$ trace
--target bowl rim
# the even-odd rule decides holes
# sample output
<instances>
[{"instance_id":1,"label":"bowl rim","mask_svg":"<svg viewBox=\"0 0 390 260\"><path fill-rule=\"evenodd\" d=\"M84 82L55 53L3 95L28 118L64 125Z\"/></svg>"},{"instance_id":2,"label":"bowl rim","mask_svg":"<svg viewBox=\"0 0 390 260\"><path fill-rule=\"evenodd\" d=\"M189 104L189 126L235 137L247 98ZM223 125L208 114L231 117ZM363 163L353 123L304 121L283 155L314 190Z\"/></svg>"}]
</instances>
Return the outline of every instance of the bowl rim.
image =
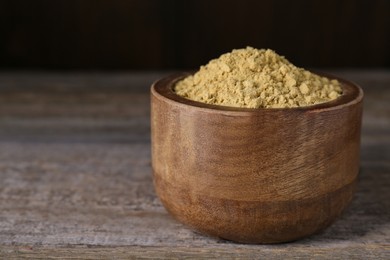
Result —
<instances>
[{"instance_id":1,"label":"bowl rim","mask_svg":"<svg viewBox=\"0 0 390 260\"><path fill-rule=\"evenodd\" d=\"M318 104L308 106L280 108L249 108L225 106L205 103L188 99L185 98L176 94L173 89L174 85L179 81L195 73L191 72L180 72L169 75L154 82L151 87L151 92L152 96L169 103L186 108L191 107L197 110L201 110L205 112L235 113L246 114L250 115L260 113L271 113L287 111L296 112L314 112L336 110L362 102L364 94L362 88L356 83L328 73L313 71L309 71L320 76L338 80L341 84L343 94L334 100Z\"/></svg>"}]
</instances>

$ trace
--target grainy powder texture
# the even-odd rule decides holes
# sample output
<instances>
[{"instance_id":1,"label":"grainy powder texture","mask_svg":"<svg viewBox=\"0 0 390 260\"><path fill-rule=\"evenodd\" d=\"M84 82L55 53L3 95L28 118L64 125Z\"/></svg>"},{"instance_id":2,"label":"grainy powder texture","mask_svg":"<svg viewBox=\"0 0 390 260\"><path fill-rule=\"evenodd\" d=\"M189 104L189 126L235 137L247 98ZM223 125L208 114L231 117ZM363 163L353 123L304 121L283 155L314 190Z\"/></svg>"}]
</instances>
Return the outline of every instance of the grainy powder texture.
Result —
<instances>
[{"instance_id":1,"label":"grainy powder texture","mask_svg":"<svg viewBox=\"0 0 390 260\"><path fill-rule=\"evenodd\" d=\"M268 49L257 49L250 47L243 49L236 49L229 53L224 54L217 59L211 60L206 66L201 66L198 72L176 83L174 90L177 94L191 100L212 104L235 107L258 108L283 108L308 106L325 102L335 99L341 95L342 91L340 84L337 80L332 80L312 73L301 68L296 67L283 57Z\"/></svg>"}]
</instances>

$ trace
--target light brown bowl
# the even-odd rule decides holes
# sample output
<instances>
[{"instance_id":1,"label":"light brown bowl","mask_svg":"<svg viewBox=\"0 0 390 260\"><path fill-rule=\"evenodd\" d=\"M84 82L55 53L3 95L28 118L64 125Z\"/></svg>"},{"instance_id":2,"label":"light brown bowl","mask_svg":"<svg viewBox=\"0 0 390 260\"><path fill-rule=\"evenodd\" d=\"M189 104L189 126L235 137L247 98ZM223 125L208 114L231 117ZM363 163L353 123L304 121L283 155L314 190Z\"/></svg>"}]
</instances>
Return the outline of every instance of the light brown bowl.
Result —
<instances>
[{"instance_id":1,"label":"light brown bowl","mask_svg":"<svg viewBox=\"0 0 390 260\"><path fill-rule=\"evenodd\" d=\"M252 243L274 243L290 241L305 237L321 230L329 225L337 218L350 202L354 194L359 167L359 157L363 91L351 82L336 78L342 83L343 95L334 101L308 107L280 109L252 109L225 107L205 104L185 99L175 94L172 89L178 80L189 74L181 73L160 80L153 84L151 91L152 161L155 189L166 209L178 220L201 232L237 242Z\"/></svg>"}]
</instances>

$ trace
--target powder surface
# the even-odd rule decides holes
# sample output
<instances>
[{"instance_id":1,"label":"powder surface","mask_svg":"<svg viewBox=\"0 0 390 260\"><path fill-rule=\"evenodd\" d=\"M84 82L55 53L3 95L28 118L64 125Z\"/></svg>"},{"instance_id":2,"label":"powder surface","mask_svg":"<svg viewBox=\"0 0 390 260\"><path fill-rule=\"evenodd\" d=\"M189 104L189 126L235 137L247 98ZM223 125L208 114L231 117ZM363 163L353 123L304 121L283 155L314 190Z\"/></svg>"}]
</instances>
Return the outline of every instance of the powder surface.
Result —
<instances>
[{"instance_id":1,"label":"powder surface","mask_svg":"<svg viewBox=\"0 0 390 260\"><path fill-rule=\"evenodd\" d=\"M199 71L194 74L176 83L174 90L177 94L188 99L205 103L219 105L236 107L257 108L283 108L308 106L325 102L335 99L341 95L342 91L340 83L336 80L332 80L312 73L301 68L296 67L283 57L268 49L257 49L250 47L243 49L236 49L231 52L222 55L217 59L211 60L206 66L201 66Z\"/></svg>"}]
</instances>

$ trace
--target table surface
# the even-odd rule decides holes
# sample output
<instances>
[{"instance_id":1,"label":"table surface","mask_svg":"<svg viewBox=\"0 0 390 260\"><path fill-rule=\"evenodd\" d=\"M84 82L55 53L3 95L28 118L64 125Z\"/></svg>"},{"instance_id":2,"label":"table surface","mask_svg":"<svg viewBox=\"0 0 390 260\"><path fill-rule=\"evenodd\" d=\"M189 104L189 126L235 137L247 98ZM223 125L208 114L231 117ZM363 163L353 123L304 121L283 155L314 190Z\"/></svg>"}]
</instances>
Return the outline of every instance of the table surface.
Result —
<instances>
[{"instance_id":1,"label":"table surface","mask_svg":"<svg viewBox=\"0 0 390 260\"><path fill-rule=\"evenodd\" d=\"M153 188L150 154L150 116L149 87L153 81L169 72L86 73L0 72L0 258L46 258L51 257L79 259L146 257L144 258L192 258L270 258L274 259L307 258L337 258L390 259L390 70L336 70L332 73L354 81L362 86L365 92L361 155L361 167L357 192L353 202L338 221L321 233L296 242L274 245L244 245L205 236L190 230L170 217L157 198Z\"/></svg>"}]
</instances>

